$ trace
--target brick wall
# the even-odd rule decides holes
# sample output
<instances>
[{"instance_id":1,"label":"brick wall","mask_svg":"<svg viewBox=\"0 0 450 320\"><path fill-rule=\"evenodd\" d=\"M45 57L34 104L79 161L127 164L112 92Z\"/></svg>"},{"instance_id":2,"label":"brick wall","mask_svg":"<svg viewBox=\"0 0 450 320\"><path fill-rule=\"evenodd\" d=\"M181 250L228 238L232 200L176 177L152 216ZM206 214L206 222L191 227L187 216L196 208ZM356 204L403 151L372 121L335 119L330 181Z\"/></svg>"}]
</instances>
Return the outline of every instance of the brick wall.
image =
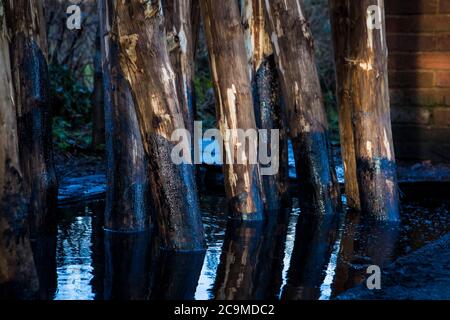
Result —
<instances>
[{"instance_id":1,"label":"brick wall","mask_svg":"<svg viewBox=\"0 0 450 320\"><path fill-rule=\"evenodd\" d=\"M450 0L385 0L386 12L387 37L389 52L389 73L394 141L397 158L407 160L430 160L450 163Z\"/></svg>"}]
</instances>

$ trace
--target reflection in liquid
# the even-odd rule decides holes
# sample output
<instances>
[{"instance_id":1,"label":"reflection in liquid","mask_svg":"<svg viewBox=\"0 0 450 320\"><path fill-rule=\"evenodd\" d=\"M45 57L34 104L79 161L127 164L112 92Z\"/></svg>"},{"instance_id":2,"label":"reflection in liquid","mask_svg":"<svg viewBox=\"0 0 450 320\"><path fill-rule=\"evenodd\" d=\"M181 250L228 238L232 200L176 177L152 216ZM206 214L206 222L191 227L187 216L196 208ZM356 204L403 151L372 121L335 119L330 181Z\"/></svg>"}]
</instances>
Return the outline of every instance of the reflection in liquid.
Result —
<instances>
[{"instance_id":1,"label":"reflection in liquid","mask_svg":"<svg viewBox=\"0 0 450 320\"><path fill-rule=\"evenodd\" d=\"M109 300L142 300L147 298L149 294L152 265L151 244L151 232L125 233L118 233L105 231L104 235L105 243L105 266L104 299Z\"/></svg>"},{"instance_id":2,"label":"reflection in liquid","mask_svg":"<svg viewBox=\"0 0 450 320\"><path fill-rule=\"evenodd\" d=\"M357 213L349 211L346 218L336 269L336 275L332 287L332 295L333 297L365 280L367 276L367 267L371 265L376 265L382 267L387 263L393 260L393 255L399 231L399 224L367 220Z\"/></svg>"},{"instance_id":3,"label":"reflection in liquid","mask_svg":"<svg viewBox=\"0 0 450 320\"><path fill-rule=\"evenodd\" d=\"M282 270L287 227L285 214L283 213L279 221L269 220L265 222L246 222L231 220L228 223L219 266L217 272L214 290L215 299L226 300L263 299L275 299L277 295L282 282Z\"/></svg>"},{"instance_id":4,"label":"reflection in liquid","mask_svg":"<svg viewBox=\"0 0 450 320\"><path fill-rule=\"evenodd\" d=\"M52 235L41 235L31 241L34 259L39 280L39 299L44 300L48 300L53 299L56 291L57 285L56 260L56 245L57 241L56 234Z\"/></svg>"},{"instance_id":5,"label":"reflection in liquid","mask_svg":"<svg viewBox=\"0 0 450 320\"><path fill-rule=\"evenodd\" d=\"M161 250L154 276L153 286L151 292L151 299L164 300L193 300L196 290L202 268L205 255L205 251L193 252L173 252Z\"/></svg>"},{"instance_id":6,"label":"reflection in liquid","mask_svg":"<svg viewBox=\"0 0 450 320\"><path fill-rule=\"evenodd\" d=\"M318 285L322 290L320 298L327 299L354 285L366 277L366 265L374 263L378 265L416 249L450 231L449 201L403 203L402 214L401 237L396 241L396 226L377 224L362 224L357 215L349 213L345 223L341 227L338 241L331 241L336 236L335 231L324 232L335 222L310 220L300 212L298 202L295 197L287 228L281 220L267 228L266 224L259 226L245 226L239 223L233 227L228 226L224 207L225 199L222 195L202 196L202 211L208 245L206 257L172 256L167 252L152 253L148 261L144 262L145 250L129 249L126 239L123 243L104 234L103 219L104 202L100 201L69 208L60 208L58 212L58 227L55 264L54 238L42 239L33 244L35 257L41 282L41 298L51 297L57 284L55 299L95 299L132 297L159 299L209 299L222 296L227 297L261 299L279 296L280 286L284 287L282 297L287 299L291 295L295 299L300 287L305 287L297 298L318 297ZM123 264L121 260L143 261L148 267L145 274L144 268L133 268L133 263ZM127 276L141 278L149 277L141 285L131 278L132 286L123 284ZM151 251L158 247L156 243L151 242ZM297 239L294 250L294 234L297 229ZM286 282L280 285L281 278ZM392 254L394 243L396 248Z\"/></svg>"},{"instance_id":7,"label":"reflection in liquid","mask_svg":"<svg viewBox=\"0 0 450 320\"><path fill-rule=\"evenodd\" d=\"M295 300L307 299L308 300L318 299L321 295L321 286L324 281L329 260L338 236L338 224L339 220L336 215L329 215L321 216L304 214L300 214L297 224L296 231L296 237L293 251L291 257L291 262L287 277L287 283L283 290L282 299Z\"/></svg>"},{"instance_id":8,"label":"reflection in liquid","mask_svg":"<svg viewBox=\"0 0 450 320\"><path fill-rule=\"evenodd\" d=\"M57 261L58 289L55 295L55 300L83 300L81 299L91 300L95 298L95 295L90 284L93 274L93 270L91 252L92 216L77 216L70 220L64 222L58 226Z\"/></svg>"}]
</instances>

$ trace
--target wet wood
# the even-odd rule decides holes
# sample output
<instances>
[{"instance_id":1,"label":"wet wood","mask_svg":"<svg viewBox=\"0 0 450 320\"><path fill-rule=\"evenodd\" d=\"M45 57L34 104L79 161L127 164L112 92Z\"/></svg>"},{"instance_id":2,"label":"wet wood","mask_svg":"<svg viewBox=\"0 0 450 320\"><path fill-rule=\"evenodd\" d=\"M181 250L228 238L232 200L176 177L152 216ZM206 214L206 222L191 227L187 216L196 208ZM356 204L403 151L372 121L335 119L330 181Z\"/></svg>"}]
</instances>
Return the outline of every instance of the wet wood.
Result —
<instances>
[{"instance_id":1,"label":"wet wood","mask_svg":"<svg viewBox=\"0 0 450 320\"><path fill-rule=\"evenodd\" d=\"M194 93L194 76L195 70L194 61L196 40L197 36L193 33L198 31L198 26L193 25L193 19L195 19L194 5L192 0L184 0L182 1L162 1L167 38L167 44L169 52L171 64L176 77L176 84L180 107L184 120L185 127L189 130L193 139L194 125L195 104Z\"/></svg>"},{"instance_id":2,"label":"wet wood","mask_svg":"<svg viewBox=\"0 0 450 320\"><path fill-rule=\"evenodd\" d=\"M249 149L240 148L241 152L231 152L237 149L238 143L237 132L233 130L231 136L227 137L228 129L256 129L251 83L245 47L244 31L242 25L237 1L226 1L220 2L208 0L201 0L201 8L208 44L209 56L216 99L216 112L221 133L224 138L224 173L226 194L229 201L230 214L233 218L245 220L263 220L263 201L262 184L258 165L247 163L239 164L238 157L249 159ZM257 143L247 138L247 145Z\"/></svg>"},{"instance_id":3,"label":"wet wood","mask_svg":"<svg viewBox=\"0 0 450 320\"><path fill-rule=\"evenodd\" d=\"M21 299L34 297L38 290L39 285L28 234L28 223L27 219L29 214L22 170L20 166L16 112L14 101L13 87L10 60L10 53L5 21L3 2L0 2L0 70L0 119L0 175L0 299Z\"/></svg>"},{"instance_id":4,"label":"wet wood","mask_svg":"<svg viewBox=\"0 0 450 320\"><path fill-rule=\"evenodd\" d=\"M92 147L94 150L105 144L105 120L104 99L103 76L102 64L101 41L101 36L100 25L97 33L96 44L96 51L94 59L94 86L92 96Z\"/></svg>"},{"instance_id":5,"label":"wet wood","mask_svg":"<svg viewBox=\"0 0 450 320\"><path fill-rule=\"evenodd\" d=\"M264 205L267 211L276 211L284 206L288 205L288 141L287 137L285 112L280 95L281 91L278 76L276 69L270 37L267 30L263 0L240 0L242 23L244 27L245 44L250 70L252 84L254 103L256 122L258 128L268 130L277 129L279 132L278 148L272 148L272 142L269 134L267 138L269 154L278 151L277 155L278 159L279 167L277 174L273 175L263 175L262 180L265 197Z\"/></svg>"},{"instance_id":6,"label":"wet wood","mask_svg":"<svg viewBox=\"0 0 450 320\"><path fill-rule=\"evenodd\" d=\"M150 192L148 178L148 162L145 153L133 99L129 84L120 65L120 50L119 45L111 33L111 28L114 17L113 11L104 6L104 1L98 1L101 23L103 68L104 104L106 119L106 145L107 167L107 184L105 218L105 229L119 232L132 232L143 231L150 227Z\"/></svg>"},{"instance_id":7,"label":"wet wood","mask_svg":"<svg viewBox=\"0 0 450 320\"><path fill-rule=\"evenodd\" d=\"M330 8L333 28L337 77L337 92L339 103L341 140L346 182L346 190L349 206L355 209L361 209L363 214L381 220L399 220L399 211L395 158L392 138L387 65L388 51L386 43L386 33L384 21L384 8L383 1L368 0L351 2L340 0L330 0ZM372 5L380 6L381 22L380 29L367 27L372 18L367 15L376 15L367 9Z\"/></svg>"},{"instance_id":8,"label":"wet wood","mask_svg":"<svg viewBox=\"0 0 450 320\"><path fill-rule=\"evenodd\" d=\"M302 5L298 0L275 0L266 2L267 15L270 27L270 35L274 49L277 66L281 80L284 98L286 103L290 137L294 148L297 172L297 176L301 190L301 208L304 213L311 213L319 215L336 213L340 206L340 197L332 155L327 133L328 127L317 70L315 63L313 39L303 12Z\"/></svg>"},{"instance_id":9,"label":"wet wood","mask_svg":"<svg viewBox=\"0 0 450 320\"><path fill-rule=\"evenodd\" d=\"M55 224L55 210L58 190L55 171L53 164L51 107L49 92L49 81L47 65L47 49L45 21L43 14L42 2L34 0L5 1L6 22L8 29L8 34L11 40L11 51L12 69L18 125L20 159L30 206L29 216L32 236L42 233L54 232Z\"/></svg>"},{"instance_id":10,"label":"wet wood","mask_svg":"<svg viewBox=\"0 0 450 320\"><path fill-rule=\"evenodd\" d=\"M152 205L156 214L158 229L164 248L172 250L203 250L205 245L204 235L198 202L198 198L192 164L175 164L170 157L175 143L170 140L174 130L185 128L176 87L176 78L169 57L161 2L157 0L147 1L112 1L108 0L106 10L111 13L113 18L109 34L119 49L120 68L129 85L135 107L145 151L149 160L149 180L152 197Z\"/></svg>"}]
</instances>

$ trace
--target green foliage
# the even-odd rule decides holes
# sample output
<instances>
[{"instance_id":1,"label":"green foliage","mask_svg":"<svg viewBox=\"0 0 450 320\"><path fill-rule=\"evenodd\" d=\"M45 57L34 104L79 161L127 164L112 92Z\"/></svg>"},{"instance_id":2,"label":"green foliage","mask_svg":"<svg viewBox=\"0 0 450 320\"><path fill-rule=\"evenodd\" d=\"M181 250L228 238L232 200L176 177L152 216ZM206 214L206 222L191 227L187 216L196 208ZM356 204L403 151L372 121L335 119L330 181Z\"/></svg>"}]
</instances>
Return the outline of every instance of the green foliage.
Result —
<instances>
[{"instance_id":1,"label":"green foliage","mask_svg":"<svg viewBox=\"0 0 450 320\"><path fill-rule=\"evenodd\" d=\"M213 86L209 73L210 72L203 71L198 74L196 74L194 81L196 100L198 106L203 105L201 104L205 103L207 91L213 87Z\"/></svg>"},{"instance_id":2,"label":"green foliage","mask_svg":"<svg viewBox=\"0 0 450 320\"><path fill-rule=\"evenodd\" d=\"M49 64L50 84L50 89L52 97L53 123L53 134L55 145L60 149L64 151L75 148L88 149L90 146L92 122L92 117L91 113L92 107L91 91L86 84L84 84L77 80L73 72L67 66L56 64Z\"/></svg>"},{"instance_id":3,"label":"green foliage","mask_svg":"<svg viewBox=\"0 0 450 320\"><path fill-rule=\"evenodd\" d=\"M55 145L59 150L64 151L70 151L75 149L86 150L90 148L91 144L92 137L91 132L91 122L82 127L78 129L72 129L70 123L62 117L58 116L53 118L53 141Z\"/></svg>"}]
</instances>

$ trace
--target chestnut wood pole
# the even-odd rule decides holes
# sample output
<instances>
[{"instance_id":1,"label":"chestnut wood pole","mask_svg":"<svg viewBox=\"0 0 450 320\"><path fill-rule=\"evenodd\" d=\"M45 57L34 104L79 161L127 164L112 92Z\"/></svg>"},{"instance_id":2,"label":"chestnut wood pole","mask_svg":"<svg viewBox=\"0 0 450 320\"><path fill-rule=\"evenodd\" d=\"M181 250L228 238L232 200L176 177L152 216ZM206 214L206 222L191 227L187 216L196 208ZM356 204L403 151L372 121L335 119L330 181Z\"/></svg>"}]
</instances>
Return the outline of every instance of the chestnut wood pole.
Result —
<instances>
[{"instance_id":1,"label":"chestnut wood pole","mask_svg":"<svg viewBox=\"0 0 450 320\"><path fill-rule=\"evenodd\" d=\"M0 244L0 299L17 299L32 298L38 291L39 285L28 234L28 207L26 199L24 182L22 172L20 167L16 112L14 101L13 87L10 60L10 53L5 20L3 2L0 1L0 122Z\"/></svg>"},{"instance_id":2,"label":"chestnut wood pole","mask_svg":"<svg viewBox=\"0 0 450 320\"><path fill-rule=\"evenodd\" d=\"M194 127L194 113L195 109L194 88L194 79L195 67L194 63L196 35L193 33L199 30L193 24L194 7L192 0L183 0L181 1L162 1L167 36L167 40L170 59L176 78L176 82L177 92L185 125L193 139Z\"/></svg>"},{"instance_id":3,"label":"chestnut wood pole","mask_svg":"<svg viewBox=\"0 0 450 320\"><path fill-rule=\"evenodd\" d=\"M105 229L117 232L136 232L148 229L150 222L150 197L148 181L148 163L145 153L134 104L129 85L121 69L119 61L120 55L118 43L114 40L111 29L113 11L106 9L103 1L98 1L101 24L103 82L106 136L107 176L108 186L106 194L106 205L104 219Z\"/></svg>"},{"instance_id":4,"label":"chestnut wood pole","mask_svg":"<svg viewBox=\"0 0 450 320\"><path fill-rule=\"evenodd\" d=\"M280 87L269 34L267 33L264 4L263 0L240 0L242 23L244 27L245 45L249 64L252 83L256 123L258 128L268 130L269 134L267 138L269 154L277 152L277 160L279 164L278 173L274 175L262 175L262 180L265 197L265 209L269 211L274 211L279 209L288 204L288 143L286 127L285 111L282 106L280 94L281 89ZM278 147L272 147L272 143L270 133L271 128L279 130L279 140L273 143L278 143ZM260 163L261 168L264 166Z\"/></svg>"},{"instance_id":5,"label":"chestnut wood pole","mask_svg":"<svg viewBox=\"0 0 450 320\"><path fill-rule=\"evenodd\" d=\"M20 160L30 205L29 215L32 236L45 232L53 232L55 227L55 213L58 189L55 170L53 165L52 124L51 108L49 92L49 81L47 65L47 44L42 2L35 0L4 1L6 16L6 23L11 41L11 50L12 72L14 87L18 126Z\"/></svg>"},{"instance_id":6,"label":"chestnut wood pole","mask_svg":"<svg viewBox=\"0 0 450 320\"><path fill-rule=\"evenodd\" d=\"M392 138L387 64L388 54L386 42L386 32L384 20L384 2L372 0L354 1L330 0L330 7L333 30L337 79L337 93L339 106L341 141L345 172L347 198L349 206L357 210L361 209L363 214L381 220L399 220L399 206L395 158ZM374 26L376 22L381 22L378 29ZM377 10L371 10L369 6L376 6Z\"/></svg>"},{"instance_id":7,"label":"chestnut wood pole","mask_svg":"<svg viewBox=\"0 0 450 320\"><path fill-rule=\"evenodd\" d=\"M156 213L158 230L163 248L171 250L204 250L205 240L192 164L175 164L170 155L176 143L170 140L174 130L185 128L176 88L175 76L170 61L167 46L162 7L160 0L142 1L114 1L108 0L106 10L112 12L111 39L118 46L120 67L124 77L129 84L135 107L145 151L149 160L149 181L152 197L152 204Z\"/></svg>"},{"instance_id":8,"label":"chestnut wood pole","mask_svg":"<svg viewBox=\"0 0 450 320\"><path fill-rule=\"evenodd\" d=\"M294 150L298 177L301 193L301 207L304 213L311 213L321 215L334 213L340 206L340 197L332 155L327 133L328 127L314 55L313 39L303 12L302 5L299 0L271 0L265 2L270 29L270 33L286 105L290 134Z\"/></svg>"},{"instance_id":9,"label":"chestnut wood pole","mask_svg":"<svg viewBox=\"0 0 450 320\"><path fill-rule=\"evenodd\" d=\"M249 149L240 147L240 151L234 152L239 145L236 129L256 129L250 76L245 47L244 33L242 25L237 1L223 1L201 0L201 9L207 38L212 75L216 98L216 108L220 130L224 139L224 172L225 186L231 217L244 220L263 220L263 196L259 165L248 162L238 161L238 157L249 159ZM246 140L246 145L257 144L252 138ZM230 136L226 134L229 129L232 130Z\"/></svg>"}]
</instances>

